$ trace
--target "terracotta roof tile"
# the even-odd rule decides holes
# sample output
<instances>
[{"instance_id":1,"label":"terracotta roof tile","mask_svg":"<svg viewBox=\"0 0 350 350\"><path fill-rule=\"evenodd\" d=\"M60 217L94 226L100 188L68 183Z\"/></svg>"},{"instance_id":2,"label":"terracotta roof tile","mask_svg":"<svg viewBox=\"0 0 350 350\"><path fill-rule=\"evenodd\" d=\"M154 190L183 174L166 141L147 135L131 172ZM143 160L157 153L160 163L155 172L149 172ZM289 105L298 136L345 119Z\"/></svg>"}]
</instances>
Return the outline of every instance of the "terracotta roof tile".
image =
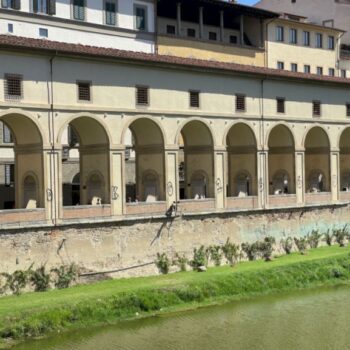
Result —
<instances>
[{"instance_id":1,"label":"terracotta roof tile","mask_svg":"<svg viewBox=\"0 0 350 350\"><path fill-rule=\"evenodd\" d=\"M41 39L37 39L27 38L9 35L0 35L0 47L10 49L16 49L20 50L24 49L45 52L54 52L58 54L77 55L89 57L90 56L105 58L124 59L143 62L200 68L218 70L237 73L258 75L267 78L288 79L329 83L350 84L350 79L338 77L324 76L294 72L282 70L231 63L189 58L184 58L165 55L150 54L116 49L65 43Z\"/></svg>"}]
</instances>

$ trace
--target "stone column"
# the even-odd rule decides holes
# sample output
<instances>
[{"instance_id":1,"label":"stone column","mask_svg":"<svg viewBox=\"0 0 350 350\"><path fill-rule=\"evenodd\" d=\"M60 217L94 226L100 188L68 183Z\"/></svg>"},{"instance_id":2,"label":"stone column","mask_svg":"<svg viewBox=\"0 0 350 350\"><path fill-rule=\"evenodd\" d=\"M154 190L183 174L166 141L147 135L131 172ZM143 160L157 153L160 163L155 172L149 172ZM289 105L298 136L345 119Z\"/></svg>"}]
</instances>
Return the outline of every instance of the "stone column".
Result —
<instances>
[{"instance_id":1,"label":"stone column","mask_svg":"<svg viewBox=\"0 0 350 350\"><path fill-rule=\"evenodd\" d=\"M181 36L181 3L177 3L177 35L180 36Z\"/></svg>"},{"instance_id":2,"label":"stone column","mask_svg":"<svg viewBox=\"0 0 350 350\"><path fill-rule=\"evenodd\" d=\"M175 147L166 148L165 153L165 186L166 196L167 208L170 208L175 201L176 203L179 199L179 193L178 158L178 147L174 146Z\"/></svg>"},{"instance_id":3,"label":"stone column","mask_svg":"<svg viewBox=\"0 0 350 350\"><path fill-rule=\"evenodd\" d=\"M340 181L340 163L339 165L340 154L339 150L332 150L330 155L331 159L330 158L331 176L331 185L332 201L336 203L339 199Z\"/></svg>"},{"instance_id":4,"label":"stone column","mask_svg":"<svg viewBox=\"0 0 350 350\"><path fill-rule=\"evenodd\" d=\"M124 165L125 149L121 148L116 149L112 149L109 156L110 160L110 187L111 213L112 216L119 216L123 215L123 209L125 201L125 195L124 190L125 186L124 171Z\"/></svg>"},{"instance_id":5,"label":"stone column","mask_svg":"<svg viewBox=\"0 0 350 350\"><path fill-rule=\"evenodd\" d=\"M268 204L269 189L268 172L268 152L266 151L258 151L257 154L257 167L258 189L258 199L259 207L262 208L266 208Z\"/></svg>"},{"instance_id":6,"label":"stone column","mask_svg":"<svg viewBox=\"0 0 350 350\"><path fill-rule=\"evenodd\" d=\"M297 205L302 207L305 203L305 190L306 192L305 183L305 151L303 150L296 150L295 153L295 174L296 178L295 179L296 193Z\"/></svg>"},{"instance_id":7,"label":"stone column","mask_svg":"<svg viewBox=\"0 0 350 350\"><path fill-rule=\"evenodd\" d=\"M199 36L202 40L204 37L204 33L203 16L203 7L199 7Z\"/></svg>"},{"instance_id":8,"label":"stone column","mask_svg":"<svg viewBox=\"0 0 350 350\"><path fill-rule=\"evenodd\" d=\"M215 191L216 209L221 209L225 208L226 204L225 182L226 164L226 149L215 149L214 154L214 167Z\"/></svg>"}]
</instances>

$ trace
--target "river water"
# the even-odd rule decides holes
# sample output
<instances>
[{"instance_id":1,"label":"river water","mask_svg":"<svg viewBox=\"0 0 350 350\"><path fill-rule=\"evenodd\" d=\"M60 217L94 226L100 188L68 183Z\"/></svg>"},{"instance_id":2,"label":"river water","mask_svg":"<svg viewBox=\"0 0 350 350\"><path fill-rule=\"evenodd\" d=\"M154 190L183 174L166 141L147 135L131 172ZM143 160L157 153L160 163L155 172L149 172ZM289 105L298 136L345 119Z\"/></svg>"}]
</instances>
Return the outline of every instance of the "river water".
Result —
<instances>
[{"instance_id":1,"label":"river water","mask_svg":"<svg viewBox=\"0 0 350 350\"><path fill-rule=\"evenodd\" d=\"M91 329L58 335L45 340L33 341L16 347L15 350L233 350L237 349L252 350L286 350L290 349L307 350L343 350L350 349L350 286L315 290L274 296L262 297L253 300L237 302L221 306L205 308L194 311L125 322L116 326L110 326L92 330Z\"/></svg>"}]
</instances>

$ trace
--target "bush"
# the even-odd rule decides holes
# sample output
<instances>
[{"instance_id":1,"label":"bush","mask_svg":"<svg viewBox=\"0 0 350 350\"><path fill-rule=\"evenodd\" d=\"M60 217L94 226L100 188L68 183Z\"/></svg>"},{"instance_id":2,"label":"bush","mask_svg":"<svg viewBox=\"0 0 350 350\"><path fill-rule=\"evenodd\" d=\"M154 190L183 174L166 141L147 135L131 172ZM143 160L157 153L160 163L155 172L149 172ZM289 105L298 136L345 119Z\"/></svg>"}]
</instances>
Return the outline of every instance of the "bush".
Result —
<instances>
[{"instance_id":1,"label":"bush","mask_svg":"<svg viewBox=\"0 0 350 350\"><path fill-rule=\"evenodd\" d=\"M298 238L294 237L294 241L296 245L298 250L302 255L306 254L306 252L308 245L308 239L306 237Z\"/></svg>"},{"instance_id":2,"label":"bush","mask_svg":"<svg viewBox=\"0 0 350 350\"><path fill-rule=\"evenodd\" d=\"M159 254L158 252L157 255L157 259L155 262L155 263L159 270L162 274L168 274L171 265L171 261L170 260L165 253Z\"/></svg>"},{"instance_id":3,"label":"bush","mask_svg":"<svg viewBox=\"0 0 350 350\"><path fill-rule=\"evenodd\" d=\"M187 269L188 260L185 255L180 256L177 252L176 255L176 257L173 262L173 265L175 265L179 267L182 272L186 271Z\"/></svg>"},{"instance_id":4,"label":"bush","mask_svg":"<svg viewBox=\"0 0 350 350\"><path fill-rule=\"evenodd\" d=\"M280 242L280 243L283 249L287 255L291 254L293 247L293 239L291 237L287 237L289 238L283 239Z\"/></svg>"},{"instance_id":5,"label":"bush","mask_svg":"<svg viewBox=\"0 0 350 350\"><path fill-rule=\"evenodd\" d=\"M56 275L56 279L54 280L54 284L56 288L60 289L64 289L69 287L73 282L75 282L78 276L79 270L77 266L73 263L68 266L61 266L58 268L50 269L52 270L50 271Z\"/></svg>"},{"instance_id":6,"label":"bush","mask_svg":"<svg viewBox=\"0 0 350 350\"><path fill-rule=\"evenodd\" d=\"M333 233L330 233L330 231L328 228L327 233L326 231L323 235L324 237L323 239L326 243L328 246L332 246L333 240Z\"/></svg>"},{"instance_id":7,"label":"bush","mask_svg":"<svg viewBox=\"0 0 350 350\"><path fill-rule=\"evenodd\" d=\"M242 243L241 247L243 252L245 253L249 261L253 261L256 260L259 255L259 250L260 250L259 246L259 242L256 242L251 244L247 243Z\"/></svg>"},{"instance_id":8,"label":"bush","mask_svg":"<svg viewBox=\"0 0 350 350\"><path fill-rule=\"evenodd\" d=\"M220 266L223 255L221 246L210 246L208 250L209 251L211 260L213 260L215 265L216 266Z\"/></svg>"},{"instance_id":9,"label":"bush","mask_svg":"<svg viewBox=\"0 0 350 350\"><path fill-rule=\"evenodd\" d=\"M29 279L30 281L34 286L35 291L37 292L41 292L46 291L49 289L50 281L50 274L46 273L46 269L45 265L41 265L40 267L35 270L31 270Z\"/></svg>"},{"instance_id":10,"label":"bush","mask_svg":"<svg viewBox=\"0 0 350 350\"><path fill-rule=\"evenodd\" d=\"M193 269L194 270L199 270L199 267L203 266L207 267L208 263L208 252L203 245L198 249L196 248L194 249L193 260L191 261L191 265Z\"/></svg>"},{"instance_id":11,"label":"bush","mask_svg":"<svg viewBox=\"0 0 350 350\"><path fill-rule=\"evenodd\" d=\"M273 248L275 244L275 238L271 236L266 236L262 242L259 242L259 250L261 254L265 261L271 261L272 259Z\"/></svg>"},{"instance_id":12,"label":"bush","mask_svg":"<svg viewBox=\"0 0 350 350\"><path fill-rule=\"evenodd\" d=\"M347 227L346 225L341 229L333 229L333 235L335 239L335 240L339 245L341 247L345 247L346 243L345 242L347 237L348 237Z\"/></svg>"},{"instance_id":13,"label":"bush","mask_svg":"<svg viewBox=\"0 0 350 350\"><path fill-rule=\"evenodd\" d=\"M25 271L21 270L17 270L11 274L9 273L4 273L0 274L6 279L3 289L4 292L9 289L12 293L16 295L20 295L22 290L26 287L30 277L32 265Z\"/></svg>"},{"instance_id":14,"label":"bush","mask_svg":"<svg viewBox=\"0 0 350 350\"><path fill-rule=\"evenodd\" d=\"M225 244L222 248L222 250L224 254L225 257L231 266L234 266L237 262L240 256L240 249L239 245L234 244L229 241L229 238L228 238Z\"/></svg>"},{"instance_id":15,"label":"bush","mask_svg":"<svg viewBox=\"0 0 350 350\"><path fill-rule=\"evenodd\" d=\"M307 236L308 243L311 249L312 248L317 248L322 237L322 236L319 232L319 230L312 230L310 234L308 235Z\"/></svg>"}]
</instances>

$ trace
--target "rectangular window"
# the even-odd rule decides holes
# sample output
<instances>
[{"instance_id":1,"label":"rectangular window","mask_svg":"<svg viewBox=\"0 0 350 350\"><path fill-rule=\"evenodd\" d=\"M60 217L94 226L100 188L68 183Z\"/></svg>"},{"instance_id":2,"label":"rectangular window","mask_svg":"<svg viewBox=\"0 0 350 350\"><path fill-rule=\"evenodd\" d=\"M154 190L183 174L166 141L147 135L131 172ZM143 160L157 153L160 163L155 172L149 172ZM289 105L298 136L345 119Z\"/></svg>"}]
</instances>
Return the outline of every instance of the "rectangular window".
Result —
<instances>
[{"instance_id":1,"label":"rectangular window","mask_svg":"<svg viewBox=\"0 0 350 350\"><path fill-rule=\"evenodd\" d=\"M313 101L313 116L321 116L321 102L319 101Z\"/></svg>"},{"instance_id":2,"label":"rectangular window","mask_svg":"<svg viewBox=\"0 0 350 350\"><path fill-rule=\"evenodd\" d=\"M48 29L44 28L39 28L39 37L46 38L48 38Z\"/></svg>"},{"instance_id":3,"label":"rectangular window","mask_svg":"<svg viewBox=\"0 0 350 350\"><path fill-rule=\"evenodd\" d=\"M278 61L277 64L277 69L284 70L284 62L280 61Z\"/></svg>"},{"instance_id":4,"label":"rectangular window","mask_svg":"<svg viewBox=\"0 0 350 350\"><path fill-rule=\"evenodd\" d=\"M16 10L20 10L21 8L21 0L1 0L1 7L4 8L12 9Z\"/></svg>"},{"instance_id":5,"label":"rectangular window","mask_svg":"<svg viewBox=\"0 0 350 350\"><path fill-rule=\"evenodd\" d=\"M349 117L350 117L350 103L347 103L346 106L346 116Z\"/></svg>"},{"instance_id":6,"label":"rectangular window","mask_svg":"<svg viewBox=\"0 0 350 350\"><path fill-rule=\"evenodd\" d=\"M284 27L280 26L276 26L276 41L279 42L283 42L284 40Z\"/></svg>"},{"instance_id":7,"label":"rectangular window","mask_svg":"<svg viewBox=\"0 0 350 350\"><path fill-rule=\"evenodd\" d=\"M285 113L285 99L283 98L279 98L279 97L276 99L277 103L277 113L283 113L281 114Z\"/></svg>"},{"instance_id":8,"label":"rectangular window","mask_svg":"<svg viewBox=\"0 0 350 350\"><path fill-rule=\"evenodd\" d=\"M148 106L149 104L149 88L145 86L137 86L136 89L136 101L137 105L144 106Z\"/></svg>"},{"instance_id":9,"label":"rectangular window","mask_svg":"<svg viewBox=\"0 0 350 350\"><path fill-rule=\"evenodd\" d=\"M5 164L5 186L10 186L14 184L14 164Z\"/></svg>"},{"instance_id":10,"label":"rectangular window","mask_svg":"<svg viewBox=\"0 0 350 350\"><path fill-rule=\"evenodd\" d=\"M304 73L309 74L310 74L311 70L311 69L310 65L304 65Z\"/></svg>"},{"instance_id":11,"label":"rectangular window","mask_svg":"<svg viewBox=\"0 0 350 350\"><path fill-rule=\"evenodd\" d=\"M289 31L289 42L292 44L297 44L297 30L292 28Z\"/></svg>"},{"instance_id":12,"label":"rectangular window","mask_svg":"<svg viewBox=\"0 0 350 350\"><path fill-rule=\"evenodd\" d=\"M241 94L236 94L236 111L240 112L244 112L246 109L246 96Z\"/></svg>"},{"instance_id":13,"label":"rectangular window","mask_svg":"<svg viewBox=\"0 0 350 350\"><path fill-rule=\"evenodd\" d=\"M321 67L317 67L316 71L317 75L323 75L323 68Z\"/></svg>"},{"instance_id":14,"label":"rectangular window","mask_svg":"<svg viewBox=\"0 0 350 350\"><path fill-rule=\"evenodd\" d=\"M335 40L334 36L329 36L328 39L328 49L330 50L334 50L335 48Z\"/></svg>"},{"instance_id":15,"label":"rectangular window","mask_svg":"<svg viewBox=\"0 0 350 350\"><path fill-rule=\"evenodd\" d=\"M9 128L4 124L2 124L3 128L3 143L13 143L13 140L11 132Z\"/></svg>"},{"instance_id":16,"label":"rectangular window","mask_svg":"<svg viewBox=\"0 0 350 350\"><path fill-rule=\"evenodd\" d=\"M346 70L342 69L344 70L341 70L341 76L342 78L346 78L347 77L347 73Z\"/></svg>"},{"instance_id":17,"label":"rectangular window","mask_svg":"<svg viewBox=\"0 0 350 350\"><path fill-rule=\"evenodd\" d=\"M211 40L216 41L217 39L217 33L215 32L209 32L209 40Z\"/></svg>"},{"instance_id":18,"label":"rectangular window","mask_svg":"<svg viewBox=\"0 0 350 350\"><path fill-rule=\"evenodd\" d=\"M304 31L303 34L303 45L306 46L310 46L310 32L308 31Z\"/></svg>"},{"instance_id":19,"label":"rectangular window","mask_svg":"<svg viewBox=\"0 0 350 350\"><path fill-rule=\"evenodd\" d=\"M323 35L320 33L316 33L316 40L315 44L316 48L323 48Z\"/></svg>"},{"instance_id":20,"label":"rectangular window","mask_svg":"<svg viewBox=\"0 0 350 350\"><path fill-rule=\"evenodd\" d=\"M12 23L8 23L8 33L13 33L14 30L13 25Z\"/></svg>"},{"instance_id":21,"label":"rectangular window","mask_svg":"<svg viewBox=\"0 0 350 350\"><path fill-rule=\"evenodd\" d=\"M189 91L189 97L190 107L193 108L199 108L200 106L200 95L199 91L195 91L191 90L193 91Z\"/></svg>"},{"instance_id":22,"label":"rectangular window","mask_svg":"<svg viewBox=\"0 0 350 350\"><path fill-rule=\"evenodd\" d=\"M83 102L87 101L91 101L91 83L89 82L77 82L78 94L78 101L83 101Z\"/></svg>"},{"instance_id":23,"label":"rectangular window","mask_svg":"<svg viewBox=\"0 0 350 350\"><path fill-rule=\"evenodd\" d=\"M75 20L79 20L84 21L85 19L85 0L73 0L73 17Z\"/></svg>"},{"instance_id":24,"label":"rectangular window","mask_svg":"<svg viewBox=\"0 0 350 350\"><path fill-rule=\"evenodd\" d=\"M147 30L147 7L145 6L136 5L134 6L135 26L136 30L145 31Z\"/></svg>"},{"instance_id":25,"label":"rectangular window","mask_svg":"<svg viewBox=\"0 0 350 350\"><path fill-rule=\"evenodd\" d=\"M167 25L166 30L167 34L174 35L176 34L176 29L174 25Z\"/></svg>"},{"instance_id":26,"label":"rectangular window","mask_svg":"<svg viewBox=\"0 0 350 350\"><path fill-rule=\"evenodd\" d=\"M328 75L332 77L336 76L335 75L335 69L333 68L329 68L329 70Z\"/></svg>"},{"instance_id":27,"label":"rectangular window","mask_svg":"<svg viewBox=\"0 0 350 350\"><path fill-rule=\"evenodd\" d=\"M187 36L190 37L194 37L196 36L196 32L195 29L191 28L188 28L187 31Z\"/></svg>"},{"instance_id":28,"label":"rectangular window","mask_svg":"<svg viewBox=\"0 0 350 350\"><path fill-rule=\"evenodd\" d=\"M70 147L73 147L79 144L79 138L77 134L74 129L69 124L68 129L68 143Z\"/></svg>"},{"instance_id":29,"label":"rectangular window","mask_svg":"<svg viewBox=\"0 0 350 350\"><path fill-rule=\"evenodd\" d=\"M10 74L6 74L4 80L4 85L5 83L4 89L5 95L5 99L10 100L18 100L23 98L23 87L22 89L23 82L22 84L23 79L21 75Z\"/></svg>"},{"instance_id":30,"label":"rectangular window","mask_svg":"<svg viewBox=\"0 0 350 350\"><path fill-rule=\"evenodd\" d=\"M116 24L116 18L117 6L115 1L105 1L105 23L108 25L115 26Z\"/></svg>"},{"instance_id":31,"label":"rectangular window","mask_svg":"<svg viewBox=\"0 0 350 350\"><path fill-rule=\"evenodd\" d=\"M298 65L295 63L291 63L291 71L293 72L297 72L298 70Z\"/></svg>"},{"instance_id":32,"label":"rectangular window","mask_svg":"<svg viewBox=\"0 0 350 350\"><path fill-rule=\"evenodd\" d=\"M237 44L238 43L238 39L236 35L230 35L230 43L233 44Z\"/></svg>"}]
</instances>

